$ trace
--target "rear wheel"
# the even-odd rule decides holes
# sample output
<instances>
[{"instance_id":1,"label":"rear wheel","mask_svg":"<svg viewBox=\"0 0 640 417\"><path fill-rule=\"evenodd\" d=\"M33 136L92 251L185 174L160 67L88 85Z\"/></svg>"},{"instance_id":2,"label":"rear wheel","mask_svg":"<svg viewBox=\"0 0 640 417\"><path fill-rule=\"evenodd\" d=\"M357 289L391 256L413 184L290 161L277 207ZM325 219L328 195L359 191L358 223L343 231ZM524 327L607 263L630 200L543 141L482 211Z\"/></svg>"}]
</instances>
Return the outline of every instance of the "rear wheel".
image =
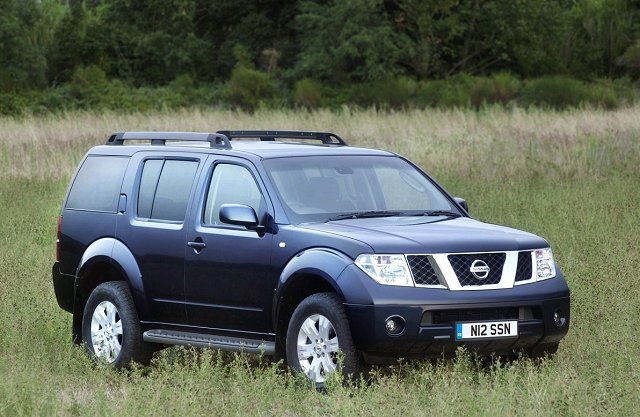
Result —
<instances>
[{"instance_id":1,"label":"rear wheel","mask_svg":"<svg viewBox=\"0 0 640 417\"><path fill-rule=\"evenodd\" d=\"M302 301L295 310L291 318L287 332L286 343L287 362L293 370L304 374L318 386L322 386L328 376L341 366L343 374L348 377L355 375L358 369L358 354L353 342L345 310L338 296L332 293L318 293L310 296ZM342 364L339 363L339 352L342 352Z\"/></svg>"},{"instance_id":2,"label":"rear wheel","mask_svg":"<svg viewBox=\"0 0 640 417\"><path fill-rule=\"evenodd\" d=\"M89 355L97 361L103 361L117 368L127 367L134 361L145 364L150 360L153 350L150 344L143 341L141 328L135 307L127 283L120 281L112 281L100 285L93 290L85 306L82 327L83 340Z\"/></svg>"}]
</instances>

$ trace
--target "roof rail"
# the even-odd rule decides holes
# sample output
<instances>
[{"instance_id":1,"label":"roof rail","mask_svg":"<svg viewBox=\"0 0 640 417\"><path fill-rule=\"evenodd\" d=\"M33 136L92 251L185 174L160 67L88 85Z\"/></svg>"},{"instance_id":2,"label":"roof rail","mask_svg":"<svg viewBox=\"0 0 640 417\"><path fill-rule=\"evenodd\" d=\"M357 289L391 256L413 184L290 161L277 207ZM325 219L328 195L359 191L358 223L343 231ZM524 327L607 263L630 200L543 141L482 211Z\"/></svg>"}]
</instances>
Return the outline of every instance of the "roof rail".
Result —
<instances>
[{"instance_id":1,"label":"roof rail","mask_svg":"<svg viewBox=\"0 0 640 417\"><path fill-rule=\"evenodd\" d=\"M323 144L330 144L348 146L346 142L341 137L336 134L328 132L294 131L275 131L252 130L224 130L216 132L225 136L230 140L237 138L258 138L262 141L274 141L277 139L306 139L322 141Z\"/></svg>"},{"instance_id":2,"label":"roof rail","mask_svg":"<svg viewBox=\"0 0 640 417\"><path fill-rule=\"evenodd\" d=\"M123 145L125 140L150 140L152 145L165 145L167 140L178 141L198 141L209 142L211 148L232 149L230 141L224 134L218 133L190 132L119 132L111 135L105 145Z\"/></svg>"}]
</instances>

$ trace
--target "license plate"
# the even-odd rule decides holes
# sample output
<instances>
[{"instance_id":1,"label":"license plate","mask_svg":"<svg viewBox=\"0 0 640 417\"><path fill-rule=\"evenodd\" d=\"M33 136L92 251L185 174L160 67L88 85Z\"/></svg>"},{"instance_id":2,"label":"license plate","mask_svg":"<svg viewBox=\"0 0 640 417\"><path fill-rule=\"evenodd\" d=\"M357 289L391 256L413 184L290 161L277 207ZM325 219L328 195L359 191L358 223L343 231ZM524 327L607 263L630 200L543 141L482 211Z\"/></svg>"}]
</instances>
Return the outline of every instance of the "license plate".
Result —
<instances>
[{"instance_id":1,"label":"license plate","mask_svg":"<svg viewBox=\"0 0 640 417\"><path fill-rule=\"evenodd\" d=\"M463 340L485 338L493 338L514 337L518 336L518 321L496 321L494 322L460 323L456 323L456 340Z\"/></svg>"}]
</instances>

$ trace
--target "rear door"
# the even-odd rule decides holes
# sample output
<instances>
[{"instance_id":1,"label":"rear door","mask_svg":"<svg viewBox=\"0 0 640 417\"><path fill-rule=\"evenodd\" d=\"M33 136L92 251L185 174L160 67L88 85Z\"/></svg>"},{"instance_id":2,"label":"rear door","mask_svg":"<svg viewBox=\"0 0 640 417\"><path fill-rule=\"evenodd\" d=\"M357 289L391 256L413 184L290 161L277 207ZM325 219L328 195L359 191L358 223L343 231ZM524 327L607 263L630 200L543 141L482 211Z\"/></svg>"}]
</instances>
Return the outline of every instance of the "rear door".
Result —
<instances>
[{"instance_id":1,"label":"rear door","mask_svg":"<svg viewBox=\"0 0 640 417\"><path fill-rule=\"evenodd\" d=\"M252 207L263 223L269 223L273 211L264 186L255 168L247 161L237 158L217 156L208 162L196 195L197 204L192 207L187 232L187 241L200 243L200 250L188 246L185 256L185 285L188 321L190 325L210 328L265 333L273 332L271 321L271 308L273 292L277 278L277 271L271 266L272 230L268 227L264 234L238 226L222 223L218 217L221 204L244 204Z\"/></svg>"},{"instance_id":2,"label":"rear door","mask_svg":"<svg viewBox=\"0 0 640 417\"><path fill-rule=\"evenodd\" d=\"M143 290L147 306L139 312L141 321L184 324L186 319L184 284L184 260L186 235L185 228L185 219L194 191L197 175L204 163L206 156L186 153L175 153L174 155L147 152L136 154L132 159L130 180L132 184L122 190L130 190L130 195L123 195L129 202L126 216L121 216L117 228L117 237L125 243L133 254L142 273Z\"/></svg>"}]
</instances>

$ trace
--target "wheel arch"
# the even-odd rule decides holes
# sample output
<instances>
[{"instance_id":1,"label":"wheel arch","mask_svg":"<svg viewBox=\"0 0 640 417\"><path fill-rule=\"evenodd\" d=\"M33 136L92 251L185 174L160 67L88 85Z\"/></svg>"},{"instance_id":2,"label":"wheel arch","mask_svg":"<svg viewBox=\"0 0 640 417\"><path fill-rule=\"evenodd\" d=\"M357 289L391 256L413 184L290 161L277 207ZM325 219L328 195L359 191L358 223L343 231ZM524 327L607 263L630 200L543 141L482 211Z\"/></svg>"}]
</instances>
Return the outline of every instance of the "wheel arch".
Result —
<instances>
[{"instance_id":1,"label":"wheel arch","mask_svg":"<svg viewBox=\"0 0 640 417\"><path fill-rule=\"evenodd\" d=\"M291 316L296 307L306 298L316 293L329 292L335 293L345 303L345 297L339 282L340 273L354 261L343 253L329 248L312 248L301 252L294 256L285 267L279 279L274 295L272 318L276 335L276 351L281 353L284 346L284 341Z\"/></svg>"},{"instance_id":2,"label":"wheel arch","mask_svg":"<svg viewBox=\"0 0 640 417\"><path fill-rule=\"evenodd\" d=\"M73 337L76 342L81 342L82 322L82 317L87 300L92 291L100 284L111 281L123 281L127 283L131 292L137 310L139 315L144 314L147 310L141 273L134 256L122 242L114 238L102 238L93 242L85 251L77 268L74 289L73 328Z\"/></svg>"}]
</instances>

